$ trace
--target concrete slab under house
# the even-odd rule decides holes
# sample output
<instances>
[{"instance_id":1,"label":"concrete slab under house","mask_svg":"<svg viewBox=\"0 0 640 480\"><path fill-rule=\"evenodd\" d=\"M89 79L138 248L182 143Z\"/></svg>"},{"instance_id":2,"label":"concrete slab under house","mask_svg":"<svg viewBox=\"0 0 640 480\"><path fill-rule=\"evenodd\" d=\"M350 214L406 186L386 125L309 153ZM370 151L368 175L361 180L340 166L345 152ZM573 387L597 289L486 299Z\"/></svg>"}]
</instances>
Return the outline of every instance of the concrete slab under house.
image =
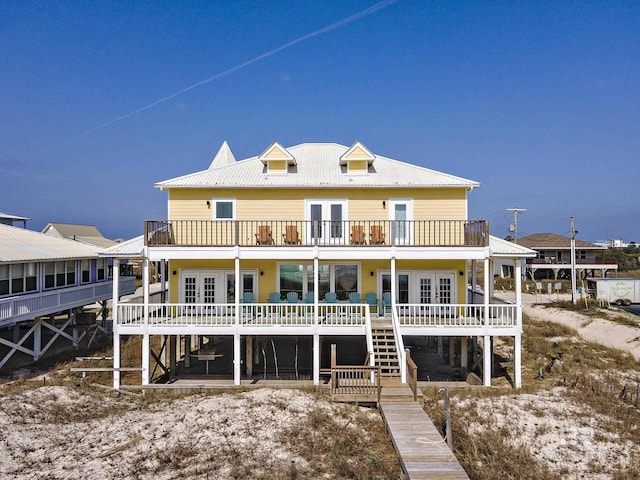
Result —
<instances>
[{"instance_id":1,"label":"concrete slab under house","mask_svg":"<svg viewBox=\"0 0 640 480\"><path fill-rule=\"evenodd\" d=\"M121 339L138 335L142 341L140 385L144 387L158 382L215 379L238 385L266 379L304 379L318 385L330 380L339 366L367 367L349 381L380 377L403 384L410 380L465 379L468 372L475 372L486 386L491 385L492 341L504 336L513 347L513 386L521 387L522 306L519 294L511 305L493 298L493 261L512 262L518 293L524 259L536 256L533 250L490 236L488 220L467 218L469 197L480 183L373 153L359 141L350 146L328 143L310 143L287 147L276 142L254 157L237 161L225 141L208 168L155 184L168 195L167 219L145 221L143 235L107 250L104 255L113 258L114 268L122 262L136 260L143 264L143 296L122 302L114 294L114 388L121 388ZM163 294L151 296L148 285L151 265L159 265ZM478 289L480 270L485 292Z\"/></svg>"}]
</instances>

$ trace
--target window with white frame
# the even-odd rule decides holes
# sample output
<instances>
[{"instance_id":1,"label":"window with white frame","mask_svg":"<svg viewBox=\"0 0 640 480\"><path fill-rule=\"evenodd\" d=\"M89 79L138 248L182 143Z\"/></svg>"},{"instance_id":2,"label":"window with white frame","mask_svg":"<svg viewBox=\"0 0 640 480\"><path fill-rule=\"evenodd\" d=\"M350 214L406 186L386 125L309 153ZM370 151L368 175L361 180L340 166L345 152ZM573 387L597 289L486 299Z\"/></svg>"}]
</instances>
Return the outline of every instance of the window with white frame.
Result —
<instances>
[{"instance_id":1,"label":"window with white frame","mask_svg":"<svg viewBox=\"0 0 640 480\"><path fill-rule=\"evenodd\" d=\"M0 296L5 295L16 294L37 291L37 263L21 263L19 264L10 264L0 265Z\"/></svg>"},{"instance_id":2,"label":"window with white frame","mask_svg":"<svg viewBox=\"0 0 640 480\"><path fill-rule=\"evenodd\" d=\"M321 264L318 266L319 288L318 297L321 301L327 292L335 292L338 300L347 301L350 293L359 291L360 277L358 264ZM283 298L289 292L297 292L300 299L307 293L312 293L314 288L314 273L313 264L293 264L279 264L279 290Z\"/></svg>"},{"instance_id":3,"label":"window with white frame","mask_svg":"<svg viewBox=\"0 0 640 480\"><path fill-rule=\"evenodd\" d=\"M235 219L235 199L212 199L213 220L231 220Z\"/></svg>"}]
</instances>

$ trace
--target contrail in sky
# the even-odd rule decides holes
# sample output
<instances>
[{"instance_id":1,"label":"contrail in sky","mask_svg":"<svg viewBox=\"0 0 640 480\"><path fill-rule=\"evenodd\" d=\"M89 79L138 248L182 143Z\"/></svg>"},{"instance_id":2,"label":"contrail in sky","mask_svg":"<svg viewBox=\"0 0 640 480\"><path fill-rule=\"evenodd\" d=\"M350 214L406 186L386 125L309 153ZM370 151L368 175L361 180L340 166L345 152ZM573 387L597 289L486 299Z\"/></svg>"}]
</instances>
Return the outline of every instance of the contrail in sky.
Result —
<instances>
[{"instance_id":1,"label":"contrail in sky","mask_svg":"<svg viewBox=\"0 0 640 480\"><path fill-rule=\"evenodd\" d=\"M387 7L400 0L385 0L341 20L291 41L245 62L230 68L224 71L197 82L174 93L164 97L103 124L86 131L75 138L84 136L106 127L141 112L181 95L189 91L223 77L227 76L252 64L276 54L301 42L344 26Z\"/></svg>"}]
</instances>

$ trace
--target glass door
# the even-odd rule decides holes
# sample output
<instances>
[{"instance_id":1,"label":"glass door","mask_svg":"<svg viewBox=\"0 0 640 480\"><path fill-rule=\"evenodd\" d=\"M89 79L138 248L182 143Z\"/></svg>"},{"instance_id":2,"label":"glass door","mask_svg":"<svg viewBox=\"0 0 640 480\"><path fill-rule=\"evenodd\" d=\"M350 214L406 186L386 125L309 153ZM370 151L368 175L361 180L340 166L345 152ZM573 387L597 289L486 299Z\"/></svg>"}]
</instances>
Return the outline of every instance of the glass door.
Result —
<instances>
[{"instance_id":1,"label":"glass door","mask_svg":"<svg viewBox=\"0 0 640 480\"><path fill-rule=\"evenodd\" d=\"M345 244L346 232L344 232L344 219L346 216L346 200L323 200L311 201L307 201L306 216L309 221L309 225L307 233L307 237L320 244Z\"/></svg>"},{"instance_id":2,"label":"glass door","mask_svg":"<svg viewBox=\"0 0 640 480\"><path fill-rule=\"evenodd\" d=\"M394 200L390 200L391 239L391 243L397 245L404 245L411 244L411 240L412 200Z\"/></svg>"}]
</instances>

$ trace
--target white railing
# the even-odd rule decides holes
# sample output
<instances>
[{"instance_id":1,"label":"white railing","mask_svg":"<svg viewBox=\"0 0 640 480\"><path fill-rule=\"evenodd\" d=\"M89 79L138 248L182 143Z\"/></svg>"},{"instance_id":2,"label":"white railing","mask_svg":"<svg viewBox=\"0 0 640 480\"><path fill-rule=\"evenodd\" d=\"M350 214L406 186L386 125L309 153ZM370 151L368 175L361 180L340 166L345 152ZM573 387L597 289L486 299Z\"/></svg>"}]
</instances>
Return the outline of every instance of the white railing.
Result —
<instances>
[{"instance_id":1,"label":"white railing","mask_svg":"<svg viewBox=\"0 0 640 480\"><path fill-rule=\"evenodd\" d=\"M300 303L296 304L275 304L271 303L241 304L237 316L235 304L155 304L149 304L149 325L178 326L182 325L199 326L231 326L239 324L249 326L310 326L316 324L330 326L364 326L369 312L367 304L319 304L317 316L313 304ZM144 325L144 304L127 302L118 304L118 325Z\"/></svg>"},{"instance_id":2,"label":"white railing","mask_svg":"<svg viewBox=\"0 0 640 480\"><path fill-rule=\"evenodd\" d=\"M76 286L0 299L0 325L9 324L74 308L91 304L101 300L111 299L113 286L112 280L98 283ZM120 294L123 295L135 292L135 277L121 277L120 282Z\"/></svg>"},{"instance_id":3,"label":"white railing","mask_svg":"<svg viewBox=\"0 0 640 480\"><path fill-rule=\"evenodd\" d=\"M393 308L391 309L392 316L392 324L396 345L396 349L398 354L401 378L401 383L406 383L406 352L404 346L403 338L400 329L400 320L397 314L397 309Z\"/></svg>"},{"instance_id":4,"label":"white railing","mask_svg":"<svg viewBox=\"0 0 640 480\"><path fill-rule=\"evenodd\" d=\"M461 326L476 327L486 326L491 327L505 327L516 326L516 306L505 304L491 304L486 307L480 304L402 304L395 307L398 317L400 326L411 326L422 327L426 326L443 327L457 327Z\"/></svg>"}]
</instances>

